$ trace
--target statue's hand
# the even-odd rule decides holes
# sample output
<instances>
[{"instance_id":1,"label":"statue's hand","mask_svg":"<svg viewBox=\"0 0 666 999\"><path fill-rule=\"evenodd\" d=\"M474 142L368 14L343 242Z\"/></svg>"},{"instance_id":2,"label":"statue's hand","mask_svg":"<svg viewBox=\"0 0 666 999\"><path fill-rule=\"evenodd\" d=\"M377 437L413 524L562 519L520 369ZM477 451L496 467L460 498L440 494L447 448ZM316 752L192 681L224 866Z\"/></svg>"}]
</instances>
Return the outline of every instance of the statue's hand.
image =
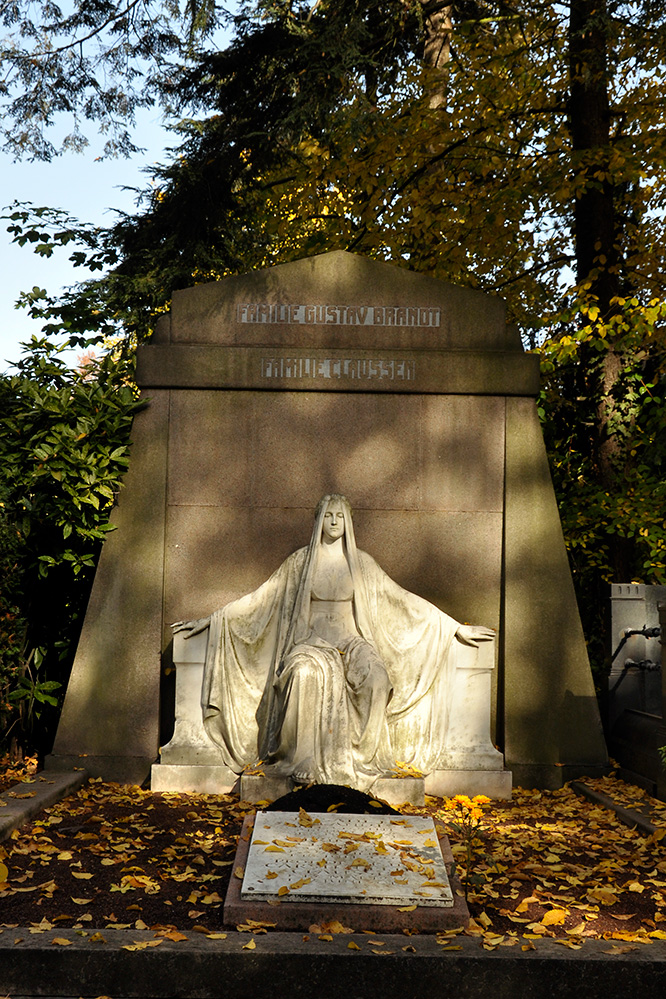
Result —
<instances>
[{"instance_id":1,"label":"statue's hand","mask_svg":"<svg viewBox=\"0 0 666 999\"><path fill-rule=\"evenodd\" d=\"M182 632L185 639L188 639L206 630L210 625L210 616L192 621L186 622L179 621L174 623L170 626L174 635Z\"/></svg>"},{"instance_id":2,"label":"statue's hand","mask_svg":"<svg viewBox=\"0 0 666 999\"><path fill-rule=\"evenodd\" d=\"M491 640L495 638L495 630L486 627L477 625L460 625L456 632L456 637L463 643L477 648L479 643Z\"/></svg>"}]
</instances>

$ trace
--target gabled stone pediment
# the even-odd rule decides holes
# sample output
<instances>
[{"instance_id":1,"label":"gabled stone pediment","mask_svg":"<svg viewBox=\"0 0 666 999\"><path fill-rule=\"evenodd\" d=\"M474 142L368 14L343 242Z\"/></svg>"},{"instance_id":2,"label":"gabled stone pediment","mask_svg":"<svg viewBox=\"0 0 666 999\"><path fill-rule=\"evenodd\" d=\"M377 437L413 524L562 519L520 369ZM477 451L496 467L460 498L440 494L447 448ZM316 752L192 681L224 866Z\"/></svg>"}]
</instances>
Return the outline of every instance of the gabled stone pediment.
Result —
<instances>
[{"instance_id":1,"label":"gabled stone pediment","mask_svg":"<svg viewBox=\"0 0 666 999\"><path fill-rule=\"evenodd\" d=\"M504 301L475 290L454 286L405 268L342 251L327 253L174 292L171 314L163 322L153 343L210 344L233 346L291 346L428 350L521 349L515 330L506 326Z\"/></svg>"}]
</instances>

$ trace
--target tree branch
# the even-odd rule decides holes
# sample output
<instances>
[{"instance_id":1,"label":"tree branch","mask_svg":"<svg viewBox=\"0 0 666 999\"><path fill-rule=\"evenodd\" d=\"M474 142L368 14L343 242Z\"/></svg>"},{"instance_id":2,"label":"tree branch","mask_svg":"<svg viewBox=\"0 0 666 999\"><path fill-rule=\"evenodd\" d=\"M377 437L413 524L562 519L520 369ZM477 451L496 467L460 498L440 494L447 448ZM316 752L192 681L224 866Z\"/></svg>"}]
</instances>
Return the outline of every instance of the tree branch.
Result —
<instances>
[{"instance_id":1,"label":"tree branch","mask_svg":"<svg viewBox=\"0 0 666 999\"><path fill-rule=\"evenodd\" d=\"M490 286L495 290L498 290L506 287L521 280L525 277L532 274L541 272L566 263L570 263L575 257L571 254L562 254L552 259L525 269L516 275L500 283L495 283Z\"/></svg>"},{"instance_id":2,"label":"tree branch","mask_svg":"<svg viewBox=\"0 0 666 999\"><path fill-rule=\"evenodd\" d=\"M69 43L57 47L52 50L31 53L24 58L28 59L43 58L47 56L52 56L60 54L82 44L101 33L108 26L124 17L134 8L144 0L132 0L123 11L117 12L95 28L88 34Z\"/></svg>"}]
</instances>

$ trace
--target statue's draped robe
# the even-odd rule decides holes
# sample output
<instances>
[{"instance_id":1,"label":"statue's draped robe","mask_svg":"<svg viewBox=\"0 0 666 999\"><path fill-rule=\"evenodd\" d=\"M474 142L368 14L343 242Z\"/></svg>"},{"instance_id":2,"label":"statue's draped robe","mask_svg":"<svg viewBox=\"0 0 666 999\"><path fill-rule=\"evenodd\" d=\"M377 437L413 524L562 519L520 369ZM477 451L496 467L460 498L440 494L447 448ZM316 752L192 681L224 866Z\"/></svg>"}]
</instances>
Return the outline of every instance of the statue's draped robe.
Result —
<instances>
[{"instance_id":1,"label":"statue's draped robe","mask_svg":"<svg viewBox=\"0 0 666 999\"><path fill-rule=\"evenodd\" d=\"M369 555L356 549L350 512L346 517L345 547L354 589L354 614L359 634L379 655L390 680L384 728L372 742L378 748L373 760L362 759L356 751L373 690L355 690L345 677L341 653L324 642L308 643L311 588L317 550L321 536L321 512L309 547L294 552L262 586L211 615L203 694L204 723L209 736L220 748L225 763L238 772L260 760L267 760L286 773L297 770L301 762L290 754L291 736L282 726L315 725L315 780L368 787L376 775L397 762L408 764L425 773L437 768L444 744L448 723L447 693L454 664L453 650L458 623L425 600L397 585ZM290 705L293 658L294 649L311 657L323 682L307 683L307 705ZM386 703L386 683L378 695Z\"/></svg>"}]
</instances>

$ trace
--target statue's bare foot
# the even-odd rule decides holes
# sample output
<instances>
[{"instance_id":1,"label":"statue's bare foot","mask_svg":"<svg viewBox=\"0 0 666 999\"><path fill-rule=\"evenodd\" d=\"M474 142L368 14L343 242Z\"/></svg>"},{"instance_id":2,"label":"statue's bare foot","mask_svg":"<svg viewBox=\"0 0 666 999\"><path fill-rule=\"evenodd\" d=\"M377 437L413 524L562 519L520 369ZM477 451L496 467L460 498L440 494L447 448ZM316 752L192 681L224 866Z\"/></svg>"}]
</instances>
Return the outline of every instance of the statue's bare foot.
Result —
<instances>
[{"instance_id":1,"label":"statue's bare foot","mask_svg":"<svg viewBox=\"0 0 666 999\"><path fill-rule=\"evenodd\" d=\"M306 785L314 783L314 776L303 772L299 772L297 773L293 773L291 776L292 781L296 784Z\"/></svg>"}]
</instances>

